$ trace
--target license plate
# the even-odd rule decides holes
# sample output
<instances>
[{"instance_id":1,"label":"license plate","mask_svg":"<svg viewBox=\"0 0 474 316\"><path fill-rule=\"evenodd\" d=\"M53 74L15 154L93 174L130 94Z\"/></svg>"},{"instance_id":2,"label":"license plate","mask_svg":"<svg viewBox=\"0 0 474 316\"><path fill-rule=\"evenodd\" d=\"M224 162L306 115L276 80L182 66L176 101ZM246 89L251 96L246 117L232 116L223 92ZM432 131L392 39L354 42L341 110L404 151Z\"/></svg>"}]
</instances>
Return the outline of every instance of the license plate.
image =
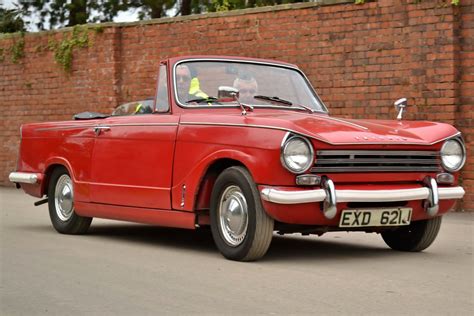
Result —
<instances>
[{"instance_id":1,"label":"license plate","mask_svg":"<svg viewBox=\"0 0 474 316\"><path fill-rule=\"evenodd\" d=\"M385 208L383 209L358 209L344 210L342 211L340 220L339 227L359 227L382 226L398 226L409 225L411 220L412 210L411 208Z\"/></svg>"}]
</instances>

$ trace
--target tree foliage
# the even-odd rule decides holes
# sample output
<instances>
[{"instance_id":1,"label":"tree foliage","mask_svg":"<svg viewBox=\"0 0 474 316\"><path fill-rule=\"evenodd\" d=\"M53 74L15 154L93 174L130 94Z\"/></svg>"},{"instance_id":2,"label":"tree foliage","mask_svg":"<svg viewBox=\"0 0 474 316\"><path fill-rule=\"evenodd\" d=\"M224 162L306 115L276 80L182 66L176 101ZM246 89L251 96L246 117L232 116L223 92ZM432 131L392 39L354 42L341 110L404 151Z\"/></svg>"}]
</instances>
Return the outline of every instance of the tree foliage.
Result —
<instances>
[{"instance_id":1,"label":"tree foliage","mask_svg":"<svg viewBox=\"0 0 474 316\"><path fill-rule=\"evenodd\" d=\"M286 3L307 2L311 0L34 0L32 1L20 1L22 10L25 16L34 22L35 26L40 30L49 29L54 29L66 26L73 26L78 24L108 22L113 20L120 12L131 11L135 12L140 20L170 16L197 14L206 12L227 11L231 10L281 4Z\"/></svg>"},{"instance_id":2,"label":"tree foliage","mask_svg":"<svg viewBox=\"0 0 474 316\"><path fill-rule=\"evenodd\" d=\"M309 0L210 0L207 5L207 10L211 12L218 11L226 11L238 9L253 8L253 7L270 6L282 4L292 3L307 2L312 2Z\"/></svg>"},{"instance_id":3,"label":"tree foliage","mask_svg":"<svg viewBox=\"0 0 474 316\"><path fill-rule=\"evenodd\" d=\"M25 31L25 27L24 23L22 19L20 10L14 9L9 9L11 10L5 9L0 7L0 33L9 33L20 32Z\"/></svg>"},{"instance_id":4,"label":"tree foliage","mask_svg":"<svg viewBox=\"0 0 474 316\"><path fill-rule=\"evenodd\" d=\"M21 2L21 7L24 13L24 16L30 18L39 30L50 29L54 29L67 26L72 26L80 24L108 22L112 21L120 12L131 10L138 14L139 19L159 18L165 16L167 12L175 5L176 0L36 0Z\"/></svg>"}]
</instances>

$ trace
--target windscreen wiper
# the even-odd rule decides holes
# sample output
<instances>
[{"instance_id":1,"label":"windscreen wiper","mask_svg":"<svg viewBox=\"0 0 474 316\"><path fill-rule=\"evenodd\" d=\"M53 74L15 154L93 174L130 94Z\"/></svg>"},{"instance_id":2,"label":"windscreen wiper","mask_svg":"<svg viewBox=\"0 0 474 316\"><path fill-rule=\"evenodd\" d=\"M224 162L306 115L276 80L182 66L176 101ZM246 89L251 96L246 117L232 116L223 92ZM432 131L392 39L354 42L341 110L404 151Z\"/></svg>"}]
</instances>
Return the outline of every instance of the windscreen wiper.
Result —
<instances>
[{"instance_id":1,"label":"windscreen wiper","mask_svg":"<svg viewBox=\"0 0 474 316\"><path fill-rule=\"evenodd\" d=\"M271 96L273 97L262 95L255 95L254 98L256 99L260 99L269 101L273 101L278 103L285 104L290 106L294 104L290 101L283 99L280 98L276 96Z\"/></svg>"},{"instance_id":2,"label":"windscreen wiper","mask_svg":"<svg viewBox=\"0 0 474 316\"><path fill-rule=\"evenodd\" d=\"M189 100L185 102L186 104L195 102L196 103L203 103L214 102L218 100L217 98L210 96L211 97L203 98L198 98Z\"/></svg>"},{"instance_id":3,"label":"windscreen wiper","mask_svg":"<svg viewBox=\"0 0 474 316\"><path fill-rule=\"evenodd\" d=\"M314 110L311 108L307 106L300 104L294 104L290 101L288 100L282 99L276 96L269 96L259 95L255 95L254 98L257 99L265 100L278 103L285 105L291 106L295 105L304 109L310 112L310 113L314 113Z\"/></svg>"}]
</instances>

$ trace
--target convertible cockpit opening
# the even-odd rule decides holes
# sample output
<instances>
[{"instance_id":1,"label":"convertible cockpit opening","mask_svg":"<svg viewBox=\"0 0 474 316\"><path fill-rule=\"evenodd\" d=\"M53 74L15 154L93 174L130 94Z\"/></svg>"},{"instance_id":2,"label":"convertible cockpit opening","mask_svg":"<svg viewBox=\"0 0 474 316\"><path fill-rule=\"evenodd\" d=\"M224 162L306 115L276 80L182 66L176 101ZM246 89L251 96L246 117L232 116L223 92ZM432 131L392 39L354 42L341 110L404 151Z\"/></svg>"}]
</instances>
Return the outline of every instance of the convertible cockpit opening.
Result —
<instances>
[{"instance_id":1,"label":"convertible cockpit opening","mask_svg":"<svg viewBox=\"0 0 474 316\"><path fill-rule=\"evenodd\" d=\"M149 114L153 113L153 99L146 99L146 100L130 102L128 103L122 104L116 107L112 113L112 116L123 116L130 115Z\"/></svg>"},{"instance_id":2,"label":"convertible cockpit opening","mask_svg":"<svg viewBox=\"0 0 474 316\"><path fill-rule=\"evenodd\" d=\"M94 112L80 112L82 113L75 114L73 117L74 120L88 120L97 119L101 119L109 117L110 116L105 114Z\"/></svg>"}]
</instances>

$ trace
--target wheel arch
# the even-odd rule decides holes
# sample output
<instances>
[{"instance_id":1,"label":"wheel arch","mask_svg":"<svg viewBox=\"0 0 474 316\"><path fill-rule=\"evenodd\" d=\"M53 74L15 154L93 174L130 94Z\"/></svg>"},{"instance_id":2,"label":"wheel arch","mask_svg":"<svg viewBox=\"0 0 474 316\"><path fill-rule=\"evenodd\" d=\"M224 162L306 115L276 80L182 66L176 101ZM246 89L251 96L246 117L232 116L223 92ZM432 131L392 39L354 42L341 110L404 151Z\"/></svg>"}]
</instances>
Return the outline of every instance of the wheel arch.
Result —
<instances>
[{"instance_id":1,"label":"wheel arch","mask_svg":"<svg viewBox=\"0 0 474 316\"><path fill-rule=\"evenodd\" d=\"M236 166L240 166L246 168L251 175L251 172L247 166L241 161L236 159L228 158L219 158L210 163L200 179L196 196L194 202L194 211L208 210L210 206L211 193L216 179L221 172L230 167Z\"/></svg>"},{"instance_id":2,"label":"wheel arch","mask_svg":"<svg viewBox=\"0 0 474 316\"><path fill-rule=\"evenodd\" d=\"M47 195L48 193L49 182L52 174L55 169L61 167L65 168L68 172L72 178L73 182L75 182L75 178L70 165L67 160L66 160L62 158L56 158L49 159L46 165L44 173L44 177L41 188L41 191L43 195Z\"/></svg>"}]
</instances>

